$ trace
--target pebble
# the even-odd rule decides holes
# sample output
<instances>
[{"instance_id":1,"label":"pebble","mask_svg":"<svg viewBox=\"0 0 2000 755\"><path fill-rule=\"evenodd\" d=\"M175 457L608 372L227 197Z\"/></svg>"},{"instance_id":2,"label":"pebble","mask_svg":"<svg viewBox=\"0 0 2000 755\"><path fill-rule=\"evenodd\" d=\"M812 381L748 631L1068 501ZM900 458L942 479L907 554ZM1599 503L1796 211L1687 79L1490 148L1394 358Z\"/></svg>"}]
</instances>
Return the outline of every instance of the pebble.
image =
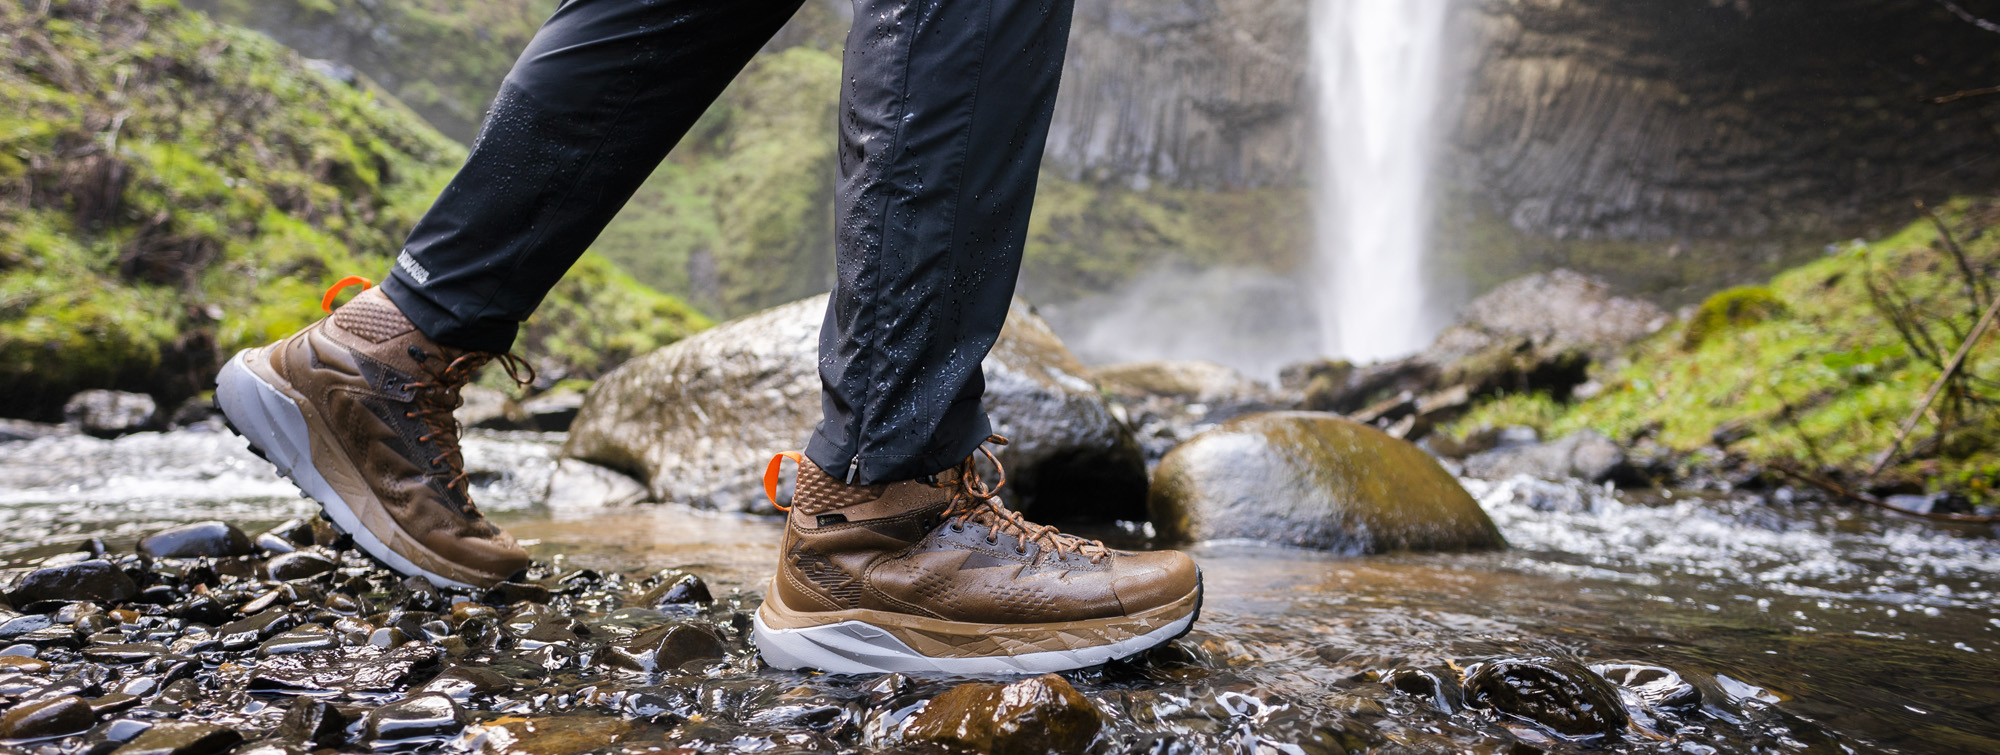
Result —
<instances>
[{"instance_id":1,"label":"pebble","mask_svg":"<svg viewBox=\"0 0 2000 755\"><path fill-rule=\"evenodd\" d=\"M228 557L250 555L253 551L252 544L247 535L233 525L218 521L206 521L181 525L154 533L140 540L137 547L140 553L156 558Z\"/></svg>"},{"instance_id":2,"label":"pebble","mask_svg":"<svg viewBox=\"0 0 2000 755\"><path fill-rule=\"evenodd\" d=\"M0 715L0 739L36 739L60 736L79 732L89 728L95 723L96 715L88 703L73 694L44 701L17 704Z\"/></svg>"},{"instance_id":3,"label":"pebble","mask_svg":"<svg viewBox=\"0 0 2000 755\"><path fill-rule=\"evenodd\" d=\"M277 738L287 742L318 747L336 747L343 743L350 718L340 710L327 702L308 696L297 696L293 701L273 735Z\"/></svg>"},{"instance_id":4,"label":"pebble","mask_svg":"<svg viewBox=\"0 0 2000 755\"><path fill-rule=\"evenodd\" d=\"M1469 706L1495 710L1513 717L1540 725L1562 736L1581 739L1616 736L1628 726L1629 717L1613 685L1587 668L1572 661L1552 658L1504 659L1477 664L1467 671L1464 682L1466 701Z\"/></svg>"},{"instance_id":5,"label":"pebble","mask_svg":"<svg viewBox=\"0 0 2000 755\"><path fill-rule=\"evenodd\" d=\"M655 608L677 605L700 604L708 604L714 602L710 592L704 581L696 575L673 571L665 574L661 583L645 593L637 601L639 605Z\"/></svg>"},{"instance_id":6,"label":"pebble","mask_svg":"<svg viewBox=\"0 0 2000 755\"><path fill-rule=\"evenodd\" d=\"M1104 724L1096 708L1060 676L1049 674L1005 685L985 683L964 683L938 696L915 715L904 735L908 741L934 743L956 749L995 755L1035 755L1084 752Z\"/></svg>"},{"instance_id":7,"label":"pebble","mask_svg":"<svg viewBox=\"0 0 2000 755\"><path fill-rule=\"evenodd\" d=\"M92 601L102 603L114 603L129 600L139 593L138 585L121 569L104 559L89 559L76 562L39 568L27 574L9 594L9 600L18 607L41 601Z\"/></svg>"},{"instance_id":8,"label":"pebble","mask_svg":"<svg viewBox=\"0 0 2000 755\"><path fill-rule=\"evenodd\" d=\"M213 755L225 752L239 744L244 737L233 729L206 723L169 721L156 724L114 751L113 755Z\"/></svg>"},{"instance_id":9,"label":"pebble","mask_svg":"<svg viewBox=\"0 0 2000 755\"><path fill-rule=\"evenodd\" d=\"M624 642L608 648L604 656L605 662L615 667L646 672L654 672L677 668L690 661L720 659L727 655L728 649L726 642L714 629L705 625L688 622L678 622L644 630Z\"/></svg>"},{"instance_id":10,"label":"pebble","mask_svg":"<svg viewBox=\"0 0 2000 755\"><path fill-rule=\"evenodd\" d=\"M365 720L365 736L371 749L377 752L406 751L428 744L444 742L458 735L468 724L465 715L452 698L441 694L419 694L378 708L368 714Z\"/></svg>"},{"instance_id":11,"label":"pebble","mask_svg":"<svg viewBox=\"0 0 2000 755\"><path fill-rule=\"evenodd\" d=\"M266 568L270 579L277 581L287 581L311 578L334 570L338 565L334 560L318 552L310 550L301 550L295 552L282 554L270 559Z\"/></svg>"}]
</instances>

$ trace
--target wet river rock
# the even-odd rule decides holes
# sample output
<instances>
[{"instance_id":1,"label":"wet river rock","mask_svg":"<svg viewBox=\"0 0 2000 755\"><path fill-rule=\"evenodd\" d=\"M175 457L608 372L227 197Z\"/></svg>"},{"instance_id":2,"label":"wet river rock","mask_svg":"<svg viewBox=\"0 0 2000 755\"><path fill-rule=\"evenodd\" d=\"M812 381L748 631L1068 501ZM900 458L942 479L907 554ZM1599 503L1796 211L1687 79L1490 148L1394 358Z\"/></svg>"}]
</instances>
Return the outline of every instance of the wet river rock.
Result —
<instances>
[{"instance_id":1,"label":"wet river rock","mask_svg":"<svg viewBox=\"0 0 2000 755\"><path fill-rule=\"evenodd\" d=\"M1104 724L1097 709L1060 676L1049 674L1008 684L970 683L957 686L930 701L912 720L904 735L907 741L935 743L962 750L997 755L1042 755L1046 753L1079 753L1085 751Z\"/></svg>"},{"instance_id":2,"label":"wet river rock","mask_svg":"<svg viewBox=\"0 0 2000 755\"><path fill-rule=\"evenodd\" d=\"M652 672L677 668L692 661L721 659L727 654L728 647L724 639L713 629L705 625L684 622L655 627L641 632L625 642L607 649L606 661L613 666L637 671Z\"/></svg>"},{"instance_id":3,"label":"wet river rock","mask_svg":"<svg viewBox=\"0 0 2000 755\"><path fill-rule=\"evenodd\" d=\"M45 566L27 573L8 593L9 600L16 605L25 605L41 601L80 601L113 602L128 600L139 594L138 585L119 567L104 559L87 559L64 564Z\"/></svg>"},{"instance_id":4,"label":"wet river rock","mask_svg":"<svg viewBox=\"0 0 2000 755\"><path fill-rule=\"evenodd\" d=\"M378 708L370 712L365 719L365 735L371 748L378 752L405 751L430 744L441 743L459 734L467 724L466 716L451 697L440 694L420 694Z\"/></svg>"},{"instance_id":5,"label":"wet river rock","mask_svg":"<svg viewBox=\"0 0 2000 755\"><path fill-rule=\"evenodd\" d=\"M823 296L789 304L715 327L627 363L593 385L573 426L563 454L648 479L653 499L733 511L769 512L758 475L774 451L802 447L821 417L816 343L828 300ZM1143 513L1146 478L1139 445L1112 412L1082 366L1041 319L1017 301L999 339L984 363L986 408L997 432L1015 441L1001 455L1010 475L1005 494L1032 512L1038 508L1079 518L1136 519Z\"/></svg>"},{"instance_id":6,"label":"wet river rock","mask_svg":"<svg viewBox=\"0 0 2000 755\"><path fill-rule=\"evenodd\" d=\"M156 558L184 558L237 556L248 555L253 552L252 542L244 532L233 525L217 521L207 521L182 525L157 532L142 539L138 545L138 552Z\"/></svg>"},{"instance_id":7,"label":"wet river rock","mask_svg":"<svg viewBox=\"0 0 2000 755\"><path fill-rule=\"evenodd\" d=\"M1333 415L1311 412L1275 412L1238 417L1192 439L1170 452L1159 464L1150 498L1152 521L1164 538L1182 541L1240 538L1344 553L1374 553L1397 550L1452 550L1504 546L1498 528L1458 482L1429 455L1413 445L1366 426Z\"/></svg>"},{"instance_id":8,"label":"wet river rock","mask_svg":"<svg viewBox=\"0 0 2000 755\"><path fill-rule=\"evenodd\" d=\"M64 735L82 731L95 724L96 716L90 704L75 695L66 695L45 701L20 703L0 714L0 739L37 739Z\"/></svg>"},{"instance_id":9,"label":"wet river rock","mask_svg":"<svg viewBox=\"0 0 2000 755\"><path fill-rule=\"evenodd\" d=\"M1466 703L1473 707L1490 709L1509 716L1538 724L1566 737L1583 738L1615 736L1627 727L1630 718L1620 699L1615 686L1589 669L1572 661L1550 658L1504 659L1479 664L1468 670L1464 682Z\"/></svg>"},{"instance_id":10,"label":"wet river rock","mask_svg":"<svg viewBox=\"0 0 2000 755\"><path fill-rule=\"evenodd\" d=\"M211 755L226 752L244 740L243 736L233 729L207 723L170 721L156 724L114 752L114 755Z\"/></svg>"}]
</instances>

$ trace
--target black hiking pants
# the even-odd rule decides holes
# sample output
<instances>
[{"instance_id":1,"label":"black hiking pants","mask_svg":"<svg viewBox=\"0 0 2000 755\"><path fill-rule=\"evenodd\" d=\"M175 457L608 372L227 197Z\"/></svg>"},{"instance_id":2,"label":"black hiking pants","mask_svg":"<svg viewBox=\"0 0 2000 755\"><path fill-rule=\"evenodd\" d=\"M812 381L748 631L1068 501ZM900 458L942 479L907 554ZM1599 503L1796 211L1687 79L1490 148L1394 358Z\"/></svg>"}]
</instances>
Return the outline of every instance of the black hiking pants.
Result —
<instances>
[{"instance_id":1,"label":"black hiking pants","mask_svg":"<svg viewBox=\"0 0 2000 755\"><path fill-rule=\"evenodd\" d=\"M935 474L969 456L991 430L980 404L985 382L979 366L1002 328L1017 277L1035 183L1062 68L1073 0L854 0L854 23L846 42L838 131L838 171L835 203L837 280L819 343L824 416L806 451L829 474L864 484ZM383 289L426 334L445 345L483 351L506 351L523 321L728 83L797 10L803 0L568 0L544 25L508 75L465 164L412 233Z\"/></svg>"}]
</instances>

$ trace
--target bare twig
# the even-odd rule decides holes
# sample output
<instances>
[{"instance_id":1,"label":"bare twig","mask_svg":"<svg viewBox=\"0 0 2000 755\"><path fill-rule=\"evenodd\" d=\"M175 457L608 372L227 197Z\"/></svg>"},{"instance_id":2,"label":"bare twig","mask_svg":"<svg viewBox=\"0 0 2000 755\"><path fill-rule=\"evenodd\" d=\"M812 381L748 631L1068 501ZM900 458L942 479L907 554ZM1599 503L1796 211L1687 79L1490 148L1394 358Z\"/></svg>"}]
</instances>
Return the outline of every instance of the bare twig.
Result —
<instances>
[{"instance_id":1,"label":"bare twig","mask_svg":"<svg viewBox=\"0 0 2000 755\"><path fill-rule=\"evenodd\" d=\"M1983 308L1990 293L1983 277L1976 274L1969 260L1944 221L1935 211L1921 200L1917 200L1915 204L1929 219L1937 231L1948 252L1965 278L1973 294L1970 310L1974 317Z\"/></svg>"},{"instance_id":2,"label":"bare twig","mask_svg":"<svg viewBox=\"0 0 2000 755\"><path fill-rule=\"evenodd\" d=\"M1783 463L1772 463L1771 467L1783 474L1845 499L1870 505L1903 515L1939 521L1982 524L1991 523L2000 523L2000 516L1992 515L1950 514L1921 512L1896 506L1872 495L1850 490L1831 480L1793 468Z\"/></svg>"},{"instance_id":3,"label":"bare twig","mask_svg":"<svg viewBox=\"0 0 2000 755\"><path fill-rule=\"evenodd\" d=\"M1995 33L2000 33L2000 23L1996 23L1977 16L1968 11L1951 0L1934 0L1938 4L1957 16L1962 20L1983 30Z\"/></svg>"},{"instance_id":4,"label":"bare twig","mask_svg":"<svg viewBox=\"0 0 2000 755\"><path fill-rule=\"evenodd\" d=\"M2000 86L1964 90L1932 99L1933 104L1947 104L1965 99L2000 94Z\"/></svg>"},{"instance_id":5,"label":"bare twig","mask_svg":"<svg viewBox=\"0 0 2000 755\"><path fill-rule=\"evenodd\" d=\"M1766 386L1779 400L1781 405L1781 416L1791 427L1803 444L1816 465L1816 468L1824 470L1832 467L1827 462L1814 441L1798 421L1794 405L1780 390L1775 380Z\"/></svg>"},{"instance_id":6,"label":"bare twig","mask_svg":"<svg viewBox=\"0 0 2000 755\"><path fill-rule=\"evenodd\" d=\"M1898 454L1903 443L1931 405L1942 388L1951 381L1973 346L1981 337L2000 311L2000 299L1995 299L1962 343L1951 361L1944 368L1943 372L1931 386L1917 407L1904 422L1890 448L1867 475L1871 479L1887 467Z\"/></svg>"}]
</instances>

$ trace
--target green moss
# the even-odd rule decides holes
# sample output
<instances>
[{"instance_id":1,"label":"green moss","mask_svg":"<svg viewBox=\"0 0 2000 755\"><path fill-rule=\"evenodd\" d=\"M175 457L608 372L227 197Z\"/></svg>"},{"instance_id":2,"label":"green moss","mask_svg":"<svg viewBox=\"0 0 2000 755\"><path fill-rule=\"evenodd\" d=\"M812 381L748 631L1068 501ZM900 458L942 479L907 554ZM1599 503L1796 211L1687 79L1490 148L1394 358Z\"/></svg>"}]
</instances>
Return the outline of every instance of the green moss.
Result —
<instances>
[{"instance_id":1,"label":"green moss","mask_svg":"<svg viewBox=\"0 0 2000 755\"><path fill-rule=\"evenodd\" d=\"M265 30L284 43L331 46L315 53L338 57L379 82L395 98L406 103L441 130L461 142L469 141L478 127L489 102L512 63L557 4L554 0L406 0L388 3L365 0L190 0L189 5L228 23Z\"/></svg>"},{"instance_id":2,"label":"green moss","mask_svg":"<svg viewBox=\"0 0 2000 755\"><path fill-rule=\"evenodd\" d=\"M0 6L0 156L0 319L0 415L47 417L69 392L94 386L146 390L170 402L205 388L224 354L285 336L318 318L321 291L346 274L380 275L409 229L465 156L462 148L398 105L311 72L294 54L261 35L215 23L168 0L55 1L46 14L17 5ZM528 323L566 348L543 347L557 372L588 375L707 323L699 315L592 260L559 287L557 315Z\"/></svg>"},{"instance_id":3,"label":"green moss","mask_svg":"<svg viewBox=\"0 0 2000 755\"><path fill-rule=\"evenodd\" d=\"M1068 301L1090 293L1108 290L1149 268L1174 263L1201 266L1229 265L1276 270L1297 270L1309 248L1308 193L1302 188L1274 187L1236 191L1208 191L1160 186L1136 189L1118 185L1069 180L1045 171L1041 176L1029 230L1022 275L1022 293L1033 301Z\"/></svg>"},{"instance_id":4,"label":"green moss","mask_svg":"<svg viewBox=\"0 0 2000 755\"><path fill-rule=\"evenodd\" d=\"M1846 470L1865 470L1890 446L1899 425L1940 373L1933 364L1913 358L1888 320L1872 305L1864 280L1872 272L1880 280L1891 280L1923 310L1932 339L1955 346L1972 324L1962 276L1942 252L1937 232L1924 220L1878 242L1845 246L1841 252L1785 271L1763 288L1716 297L1713 318L1733 325L1711 329L1688 349L1685 331L1665 330L1633 348L1626 365L1597 376L1605 390L1590 400L1565 405L1533 397L1507 397L1481 405L1445 431L1460 434L1484 425L1533 424L1556 436L1591 427L1612 437L1629 437L1643 428L1657 428L1659 442L1684 452L1710 445L1713 431L1727 421L1740 420L1751 436L1729 447L1755 461L1781 460L1812 467L1823 461ZM1926 421L1914 444L1927 448L1892 468L1889 475L1941 487L1967 485L2000 459L2000 448L1978 441L1995 420L1988 414L1973 414L1968 427L1930 444L1935 428ZM1990 276L2000 269L2000 235L1987 230L2000 223L2000 201L1960 199L1946 211L1975 267ZM1989 333L1983 345L1973 350L1965 369L1989 381L2000 373L2000 334ZM1778 309L1790 314L1775 318L1731 318L1731 311Z\"/></svg>"},{"instance_id":5,"label":"green moss","mask_svg":"<svg viewBox=\"0 0 2000 755\"><path fill-rule=\"evenodd\" d=\"M1683 326L1681 343L1682 349L1695 350L1708 339L1740 328L1787 315L1790 309L1769 288L1761 286L1743 286L1723 290L1709 297Z\"/></svg>"},{"instance_id":6,"label":"green moss","mask_svg":"<svg viewBox=\"0 0 2000 755\"><path fill-rule=\"evenodd\" d=\"M838 100L840 62L838 54L803 45L756 57L592 246L654 287L684 293L700 306L729 317L744 314L824 291L829 287L832 264L832 185L834 177L834 113Z\"/></svg>"}]
</instances>

